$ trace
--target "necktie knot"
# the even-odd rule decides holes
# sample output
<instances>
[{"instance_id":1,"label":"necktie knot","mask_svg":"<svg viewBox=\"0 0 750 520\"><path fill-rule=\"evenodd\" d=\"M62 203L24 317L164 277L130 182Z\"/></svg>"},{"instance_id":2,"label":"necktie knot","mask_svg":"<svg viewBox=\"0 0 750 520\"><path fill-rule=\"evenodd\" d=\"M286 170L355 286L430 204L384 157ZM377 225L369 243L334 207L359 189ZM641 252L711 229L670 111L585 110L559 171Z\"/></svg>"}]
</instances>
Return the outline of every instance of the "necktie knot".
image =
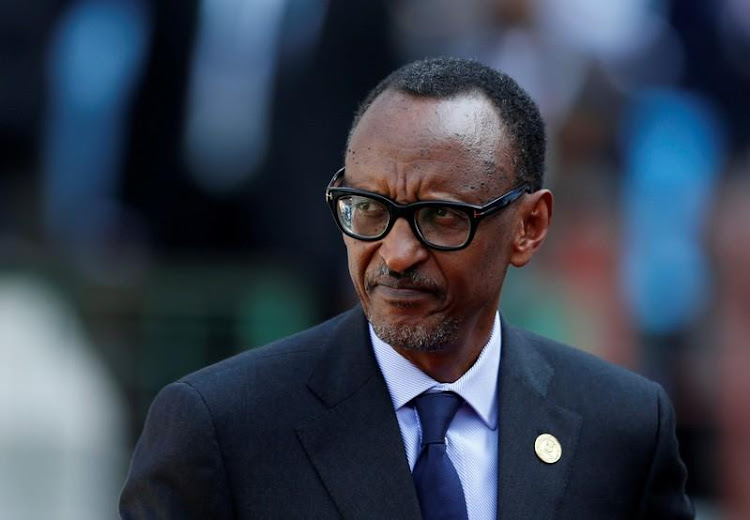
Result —
<instances>
[{"instance_id":1,"label":"necktie knot","mask_svg":"<svg viewBox=\"0 0 750 520\"><path fill-rule=\"evenodd\" d=\"M433 444L444 444L447 430L458 409L463 402L462 398L456 394L451 392L440 392L436 393L428 393L422 394L414 399L415 406L417 410L422 430L422 445Z\"/></svg>"}]
</instances>

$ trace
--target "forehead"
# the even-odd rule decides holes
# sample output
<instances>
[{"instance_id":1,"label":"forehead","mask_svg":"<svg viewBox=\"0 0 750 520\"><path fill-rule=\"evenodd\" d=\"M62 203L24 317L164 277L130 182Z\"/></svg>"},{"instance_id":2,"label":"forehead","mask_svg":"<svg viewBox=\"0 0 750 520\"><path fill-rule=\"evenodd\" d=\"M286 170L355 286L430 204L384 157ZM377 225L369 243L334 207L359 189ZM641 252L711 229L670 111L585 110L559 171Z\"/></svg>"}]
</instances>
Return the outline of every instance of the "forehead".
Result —
<instances>
[{"instance_id":1,"label":"forehead","mask_svg":"<svg viewBox=\"0 0 750 520\"><path fill-rule=\"evenodd\" d=\"M510 144L500 119L493 105L483 94L476 92L464 93L448 98L427 98L387 90L376 99L363 115L351 135L346 156L347 180L358 184L362 187L406 198L418 198L419 192L432 189L461 193L476 191L478 200L487 198L480 195L483 190L491 191L493 195L501 187L510 185L512 177Z\"/></svg>"}]
</instances>

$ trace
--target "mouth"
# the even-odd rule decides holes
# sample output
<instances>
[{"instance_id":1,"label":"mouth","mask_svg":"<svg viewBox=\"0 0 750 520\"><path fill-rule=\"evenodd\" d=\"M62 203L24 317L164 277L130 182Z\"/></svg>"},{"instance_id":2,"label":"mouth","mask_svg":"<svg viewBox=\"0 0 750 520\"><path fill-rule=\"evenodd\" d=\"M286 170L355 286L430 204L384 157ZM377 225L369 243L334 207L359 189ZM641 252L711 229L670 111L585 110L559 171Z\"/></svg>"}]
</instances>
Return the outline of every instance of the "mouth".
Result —
<instances>
[{"instance_id":1,"label":"mouth","mask_svg":"<svg viewBox=\"0 0 750 520\"><path fill-rule=\"evenodd\" d=\"M423 297L427 295L432 295L435 293L430 289L418 286L402 285L377 284L371 287L369 292L373 292L378 291L386 295L391 295L395 297L410 298Z\"/></svg>"},{"instance_id":2,"label":"mouth","mask_svg":"<svg viewBox=\"0 0 750 520\"><path fill-rule=\"evenodd\" d=\"M392 275L384 275L376 276L368 280L366 284L366 292L372 297L377 297L382 299L389 303L402 307L407 306L415 306L421 301L429 299L440 299L442 293L435 282L423 275L415 273L398 278Z\"/></svg>"},{"instance_id":3,"label":"mouth","mask_svg":"<svg viewBox=\"0 0 750 520\"><path fill-rule=\"evenodd\" d=\"M416 308L435 299L435 294L430 291L422 289L406 287L393 287L386 285L376 285L368 291L371 299L377 299L386 304L401 309Z\"/></svg>"}]
</instances>

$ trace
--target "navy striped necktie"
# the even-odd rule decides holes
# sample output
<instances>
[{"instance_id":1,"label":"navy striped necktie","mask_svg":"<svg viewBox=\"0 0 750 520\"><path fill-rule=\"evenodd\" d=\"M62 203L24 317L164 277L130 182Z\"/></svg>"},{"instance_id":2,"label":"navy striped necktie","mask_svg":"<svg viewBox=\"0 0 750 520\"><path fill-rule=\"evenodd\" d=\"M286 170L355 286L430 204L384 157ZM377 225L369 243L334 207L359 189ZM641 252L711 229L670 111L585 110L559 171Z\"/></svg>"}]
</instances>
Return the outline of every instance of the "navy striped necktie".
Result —
<instances>
[{"instance_id":1,"label":"navy striped necktie","mask_svg":"<svg viewBox=\"0 0 750 520\"><path fill-rule=\"evenodd\" d=\"M422 394L413 400L418 413L422 432L422 448L413 470L413 476L424 520L464 520L468 519L464 492L457 472L446 452L445 436L451 421L464 399L451 392L438 392L440 393Z\"/></svg>"}]
</instances>

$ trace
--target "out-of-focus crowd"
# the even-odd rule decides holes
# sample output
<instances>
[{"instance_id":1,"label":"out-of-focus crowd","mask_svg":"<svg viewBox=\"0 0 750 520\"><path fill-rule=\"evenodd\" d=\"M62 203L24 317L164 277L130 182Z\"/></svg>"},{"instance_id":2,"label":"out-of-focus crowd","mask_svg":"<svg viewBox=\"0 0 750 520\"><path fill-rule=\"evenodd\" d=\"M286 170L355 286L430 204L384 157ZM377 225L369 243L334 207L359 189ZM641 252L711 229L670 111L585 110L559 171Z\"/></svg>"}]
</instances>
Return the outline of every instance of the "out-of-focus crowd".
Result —
<instances>
[{"instance_id":1,"label":"out-of-focus crowd","mask_svg":"<svg viewBox=\"0 0 750 520\"><path fill-rule=\"evenodd\" d=\"M750 518L750 69L750 4L743 0L462 0L0 0L0 315L0 518L112 518L127 459L153 395L162 385L198 367L311 325L353 304L342 244L323 202L323 189L342 161L347 130L358 101L388 72L410 60L439 54L473 58L509 73L538 101L547 123L549 142L547 185L556 195L554 226L539 258L528 268L510 273L501 309L511 321L588 350L661 381L676 404L681 450L690 470L689 488L702 519Z\"/></svg>"}]
</instances>

